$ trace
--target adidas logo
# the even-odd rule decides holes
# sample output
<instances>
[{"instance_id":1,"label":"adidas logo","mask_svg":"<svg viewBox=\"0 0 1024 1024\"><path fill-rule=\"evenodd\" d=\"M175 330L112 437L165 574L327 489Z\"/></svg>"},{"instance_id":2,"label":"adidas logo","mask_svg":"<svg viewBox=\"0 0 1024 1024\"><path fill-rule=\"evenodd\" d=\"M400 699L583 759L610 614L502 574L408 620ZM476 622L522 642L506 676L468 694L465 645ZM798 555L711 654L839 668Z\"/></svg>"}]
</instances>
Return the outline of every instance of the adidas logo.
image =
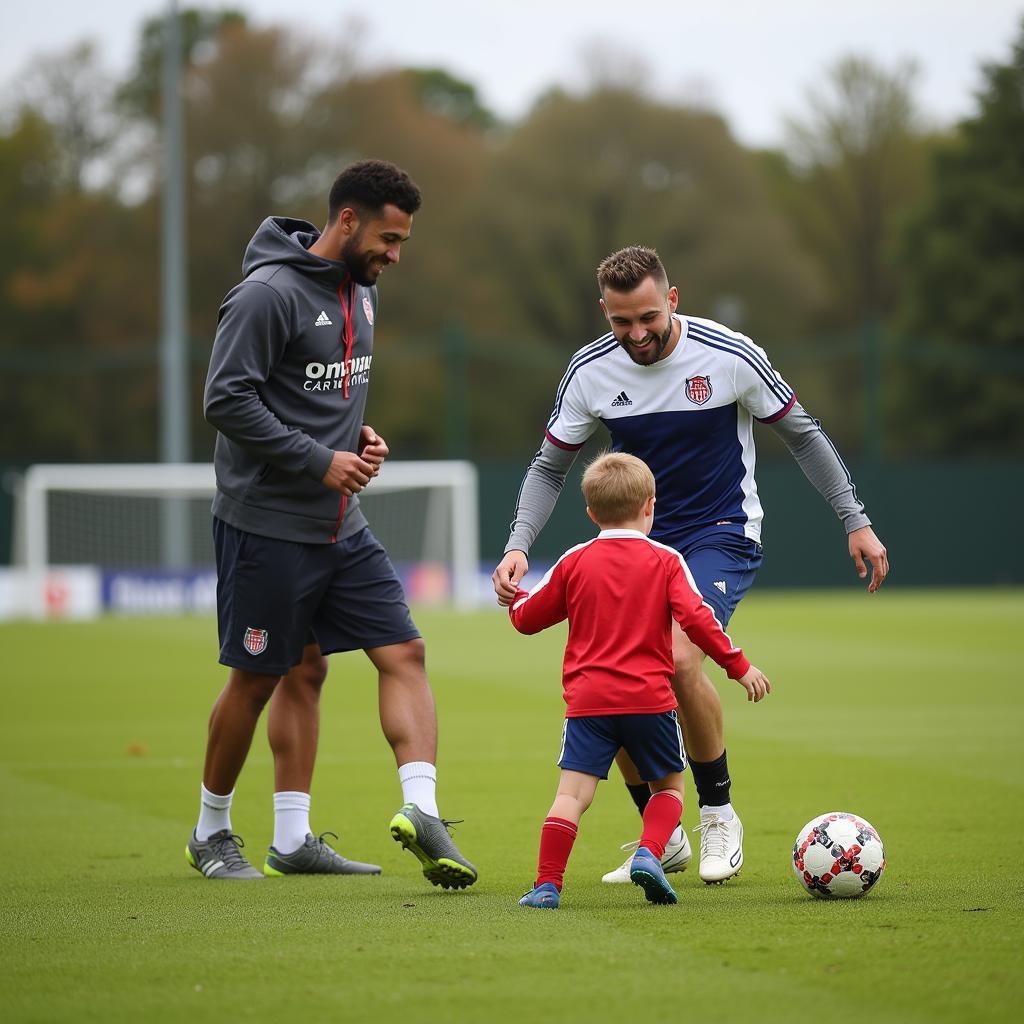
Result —
<instances>
[{"instance_id":1,"label":"adidas logo","mask_svg":"<svg viewBox=\"0 0 1024 1024\"><path fill-rule=\"evenodd\" d=\"M718 589L721 593L726 594L726 581L714 581L713 586Z\"/></svg>"},{"instance_id":2,"label":"adidas logo","mask_svg":"<svg viewBox=\"0 0 1024 1024\"><path fill-rule=\"evenodd\" d=\"M625 392L621 391L618 395L611 403L612 408L613 407L631 406L633 403Z\"/></svg>"},{"instance_id":3,"label":"adidas logo","mask_svg":"<svg viewBox=\"0 0 1024 1024\"><path fill-rule=\"evenodd\" d=\"M332 325L332 321L328 316L325 311L322 310L316 320L314 326L328 326Z\"/></svg>"}]
</instances>

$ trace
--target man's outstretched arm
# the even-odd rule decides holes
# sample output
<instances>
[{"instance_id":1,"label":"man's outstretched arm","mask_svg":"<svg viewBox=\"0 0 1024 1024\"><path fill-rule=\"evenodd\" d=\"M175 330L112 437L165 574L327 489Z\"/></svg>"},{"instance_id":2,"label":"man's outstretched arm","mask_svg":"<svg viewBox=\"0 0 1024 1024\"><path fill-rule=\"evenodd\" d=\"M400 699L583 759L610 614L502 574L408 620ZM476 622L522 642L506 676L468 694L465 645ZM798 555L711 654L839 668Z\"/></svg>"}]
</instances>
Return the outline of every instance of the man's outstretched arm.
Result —
<instances>
[{"instance_id":1,"label":"man's outstretched arm","mask_svg":"<svg viewBox=\"0 0 1024 1024\"><path fill-rule=\"evenodd\" d=\"M518 584L528 570L527 553L551 515L563 487L566 476L576 457L578 451L562 449L545 438L530 465L520 488L508 543L505 547L505 556L492 575L492 582L500 604L508 606L515 597Z\"/></svg>"},{"instance_id":2,"label":"man's outstretched arm","mask_svg":"<svg viewBox=\"0 0 1024 1024\"><path fill-rule=\"evenodd\" d=\"M889 572L887 551L872 529L851 477L834 446L818 422L796 401L787 414L770 425L784 442L810 482L832 506L847 531L849 552L859 576L863 579L868 575L867 562L871 567L871 579L867 590L873 593L881 586Z\"/></svg>"}]
</instances>

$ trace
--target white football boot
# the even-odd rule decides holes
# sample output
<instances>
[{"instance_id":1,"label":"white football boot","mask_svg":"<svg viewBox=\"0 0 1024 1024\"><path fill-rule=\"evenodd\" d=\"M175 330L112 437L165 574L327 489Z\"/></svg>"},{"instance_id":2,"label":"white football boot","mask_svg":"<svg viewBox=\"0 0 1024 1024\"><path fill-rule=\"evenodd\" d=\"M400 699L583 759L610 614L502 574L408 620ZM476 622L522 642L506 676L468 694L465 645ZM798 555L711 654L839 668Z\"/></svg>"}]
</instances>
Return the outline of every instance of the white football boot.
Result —
<instances>
[{"instance_id":1,"label":"white football boot","mask_svg":"<svg viewBox=\"0 0 1024 1024\"><path fill-rule=\"evenodd\" d=\"M689 840L684 830L680 843L667 843L661 862L662 869L666 874L673 873L679 873L685 871L692 858L692 852ZM619 867L603 876L602 882L612 884L631 883L630 871L633 857L632 851L626 861ZM635 851L639 844L639 839L621 846L622 850Z\"/></svg>"},{"instance_id":2,"label":"white football boot","mask_svg":"<svg viewBox=\"0 0 1024 1024\"><path fill-rule=\"evenodd\" d=\"M742 839L744 830L737 814L731 820L724 820L717 813L701 814L701 823L693 831L701 833L699 875L706 884L718 884L739 873L743 863Z\"/></svg>"}]
</instances>

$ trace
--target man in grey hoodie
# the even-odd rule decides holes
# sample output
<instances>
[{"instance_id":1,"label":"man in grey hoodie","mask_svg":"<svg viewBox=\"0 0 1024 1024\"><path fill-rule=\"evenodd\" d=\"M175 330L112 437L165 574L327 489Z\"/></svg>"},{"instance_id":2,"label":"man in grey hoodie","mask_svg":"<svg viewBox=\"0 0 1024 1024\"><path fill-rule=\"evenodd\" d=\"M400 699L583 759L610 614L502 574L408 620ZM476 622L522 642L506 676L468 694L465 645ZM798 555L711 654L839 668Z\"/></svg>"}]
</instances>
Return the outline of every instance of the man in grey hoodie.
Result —
<instances>
[{"instance_id":1,"label":"man in grey hoodie","mask_svg":"<svg viewBox=\"0 0 1024 1024\"><path fill-rule=\"evenodd\" d=\"M389 447L363 419L372 364L378 276L397 262L420 202L420 191L404 171L384 161L366 160L346 167L330 190L327 226L321 234L308 222L272 217L263 222L246 249L242 282L229 292L221 308L205 391L205 418L216 428L214 530L218 567L218 621L221 661L231 672L211 714L198 823L185 849L188 862L208 878L240 880L294 874L377 874L381 868L343 858L309 828L310 789L318 735L319 698L328 653L363 649L378 671L381 725L396 757L404 804L391 820L391 835L416 855L431 883L457 889L473 884L478 872L457 850L436 807L436 713L424 663L424 646L387 553L370 531L356 496L378 472ZM261 712L270 700L269 739L275 759L275 836L261 874L240 854L241 840L231 832L230 802Z\"/></svg>"}]
</instances>

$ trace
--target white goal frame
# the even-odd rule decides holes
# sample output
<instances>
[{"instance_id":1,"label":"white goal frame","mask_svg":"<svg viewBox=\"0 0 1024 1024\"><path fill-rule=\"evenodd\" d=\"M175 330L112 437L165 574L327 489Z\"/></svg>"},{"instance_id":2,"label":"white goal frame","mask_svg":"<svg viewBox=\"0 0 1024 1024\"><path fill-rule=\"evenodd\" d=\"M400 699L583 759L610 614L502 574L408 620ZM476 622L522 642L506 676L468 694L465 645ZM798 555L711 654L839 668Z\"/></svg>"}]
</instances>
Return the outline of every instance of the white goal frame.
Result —
<instances>
[{"instance_id":1,"label":"white goal frame","mask_svg":"<svg viewBox=\"0 0 1024 1024\"><path fill-rule=\"evenodd\" d=\"M49 494L53 491L75 491L173 499L213 497L216 488L214 468L211 463L148 463L140 464L41 464L30 466L23 479L21 493L21 538L28 577L41 580L49 569ZM383 473L370 484L369 493L377 494L413 489L447 487L451 494L451 513L448 533L452 562L452 600L456 608L467 611L478 605L479 540L478 517L478 475L472 462L456 460L427 460L423 461L386 461Z\"/></svg>"}]
</instances>

